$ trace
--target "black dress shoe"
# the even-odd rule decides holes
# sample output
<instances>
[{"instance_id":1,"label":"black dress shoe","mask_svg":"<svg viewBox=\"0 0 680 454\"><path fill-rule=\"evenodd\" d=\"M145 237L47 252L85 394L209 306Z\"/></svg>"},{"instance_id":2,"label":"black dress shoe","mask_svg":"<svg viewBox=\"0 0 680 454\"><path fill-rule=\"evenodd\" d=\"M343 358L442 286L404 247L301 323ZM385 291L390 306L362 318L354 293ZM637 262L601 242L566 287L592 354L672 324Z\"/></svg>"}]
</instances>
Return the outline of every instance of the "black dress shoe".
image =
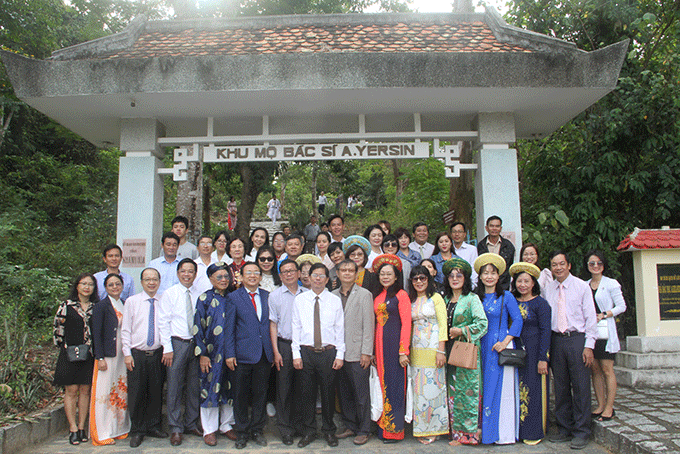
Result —
<instances>
[{"instance_id":1,"label":"black dress shoe","mask_svg":"<svg viewBox=\"0 0 680 454\"><path fill-rule=\"evenodd\" d=\"M247 443L247 438L245 437L239 436L235 443L235 448L238 449L242 449L246 447Z\"/></svg>"},{"instance_id":2,"label":"black dress shoe","mask_svg":"<svg viewBox=\"0 0 680 454\"><path fill-rule=\"evenodd\" d=\"M312 435L307 435L303 436L301 440L297 443L299 448L303 448L307 446L311 443L316 439L316 435L314 434L310 434Z\"/></svg>"},{"instance_id":3,"label":"black dress shoe","mask_svg":"<svg viewBox=\"0 0 680 454\"><path fill-rule=\"evenodd\" d=\"M139 446L142 442L144 437L140 434L135 434L130 436L130 442L129 440L130 447L135 448Z\"/></svg>"},{"instance_id":4,"label":"black dress shoe","mask_svg":"<svg viewBox=\"0 0 680 454\"><path fill-rule=\"evenodd\" d=\"M148 437L159 438L167 438L168 434L165 432L159 429L152 429L147 432Z\"/></svg>"},{"instance_id":5,"label":"black dress shoe","mask_svg":"<svg viewBox=\"0 0 680 454\"><path fill-rule=\"evenodd\" d=\"M294 440L292 436L287 435L283 435L282 438L282 443L285 445L292 445L294 442Z\"/></svg>"},{"instance_id":6,"label":"black dress shoe","mask_svg":"<svg viewBox=\"0 0 680 454\"><path fill-rule=\"evenodd\" d=\"M329 447L337 447L339 442L338 441L337 437L333 434L325 434L325 440L326 440Z\"/></svg>"},{"instance_id":7,"label":"black dress shoe","mask_svg":"<svg viewBox=\"0 0 680 454\"><path fill-rule=\"evenodd\" d=\"M78 437L81 442L86 442L88 441L88 437L85 430L83 429L79 429L77 433Z\"/></svg>"},{"instance_id":8,"label":"black dress shoe","mask_svg":"<svg viewBox=\"0 0 680 454\"><path fill-rule=\"evenodd\" d=\"M251 438L257 445L262 446L267 446L268 443L266 438L265 437L262 433L256 433L252 434Z\"/></svg>"}]
</instances>

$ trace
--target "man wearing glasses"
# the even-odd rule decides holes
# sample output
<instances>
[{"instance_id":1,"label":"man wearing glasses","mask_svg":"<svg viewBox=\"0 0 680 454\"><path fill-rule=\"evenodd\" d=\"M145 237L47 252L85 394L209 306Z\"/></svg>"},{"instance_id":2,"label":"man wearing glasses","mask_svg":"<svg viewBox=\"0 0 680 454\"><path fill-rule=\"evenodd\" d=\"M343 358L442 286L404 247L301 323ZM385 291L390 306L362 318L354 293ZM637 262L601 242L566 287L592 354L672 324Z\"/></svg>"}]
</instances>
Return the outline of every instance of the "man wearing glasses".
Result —
<instances>
[{"instance_id":1,"label":"man wearing glasses","mask_svg":"<svg viewBox=\"0 0 680 454\"><path fill-rule=\"evenodd\" d=\"M450 232L453 240L454 254L465 260L472 265L478 256L477 248L464 241L467 239L467 231L466 226L462 221L457 221L452 224ZM477 285L478 276L474 269L472 269L470 279L472 284L472 288L475 289Z\"/></svg>"},{"instance_id":2,"label":"man wearing glasses","mask_svg":"<svg viewBox=\"0 0 680 454\"><path fill-rule=\"evenodd\" d=\"M284 259L280 266L279 273L282 285L269 294L269 310L270 332L274 357L274 364L278 372L276 388L276 402L277 424L283 444L288 445L293 445L293 435L299 427L299 407L293 400L295 396L299 396L299 380L296 376L294 367L291 347L292 339L292 324L291 326L293 302L296 296L302 293L304 289L298 285L299 273L299 266L294 260Z\"/></svg>"},{"instance_id":3,"label":"man wearing glasses","mask_svg":"<svg viewBox=\"0 0 680 454\"><path fill-rule=\"evenodd\" d=\"M355 284L358 269L356 263L350 260L344 260L339 263L337 272L342 286L331 293L340 297L344 310L345 343L346 349L343 366L339 373L338 388L345 430L340 432L336 437L342 439L354 436L354 445L364 445L369 440L371 425L371 409L369 383L369 368L373 351L373 347L375 327L375 319L372 294L367 290Z\"/></svg>"},{"instance_id":4,"label":"man wearing glasses","mask_svg":"<svg viewBox=\"0 0 680 454\"><path fill-rule=\"evenodd\" d=\"M317 429L315 414L315 404L318 386L320 390L322 409L322 431L329 446L334 447L338 445L338 440L335 434L336 426L333 420L334 406L334 383L336 370L342 369L345 351L344 330L344 315L341 299L327 290L328 270L324 264L316 263L310 267L310 279L311 291L301 293L294 299L292 319L292 347L293 365L299 372L302 391L301 405L302 409L302 424L303 438L298 442L298 447L303 448L315 440Z\"/></svg>"},{"instance_id":5,"label":"man wearing glasses","mask_svg":"<svg viewBox=\"0 0 680 454\"><path fill-rule=\"evenodd\" d=\"M268 299L269 293L259 287L261 279L261 271L255 262L246 262L241 269L243 286L228 295L228 301L225 326L225 354L227 367L233 372L235 430L237 435L235 446L238 450L246 447L249 438L260 446L267 446L267 441L263 434L266 418L266 407L268 380L274 356L271 343ZM249 419L249 405L252 405L252 414Z\"/></svg>"}]
</instances>

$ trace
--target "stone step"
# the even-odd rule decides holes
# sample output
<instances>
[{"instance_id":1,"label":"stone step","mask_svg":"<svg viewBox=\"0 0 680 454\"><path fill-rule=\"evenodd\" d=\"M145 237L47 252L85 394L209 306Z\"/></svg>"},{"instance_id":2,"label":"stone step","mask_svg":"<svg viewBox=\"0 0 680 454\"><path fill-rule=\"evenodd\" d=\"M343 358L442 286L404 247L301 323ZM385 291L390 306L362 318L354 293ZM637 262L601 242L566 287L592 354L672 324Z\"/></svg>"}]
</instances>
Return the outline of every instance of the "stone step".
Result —
<instances>
[{"instance_id":1,"label":"stone step","mask_svg":"<svg viewBox=\"0 0 680 454\"><path fill-rule=\"evenodd\" d=\"M272 224L271 220L255 220L250 223L250 232L259 227L264 228L268 231L270 240L271 243L271 238L276 231L281 231L281 225L289 224L288 220L279 219L275 224Z\"/></svg>"},{"instance_id":2,"label":"stone step","mask_svg":"<svg viewBox=\"0 0 680 454\"><path fill-rule=\"evenodd\" d=\"M657 336L653 337L645 336L628 336L626 339L626 350L630 352L641 353L651 353L649 352L659 353L680 352L680 336Z\"/></svg>"},{"instance_id":3,"label":"stone step","mask_svg":"<svg viewBox=\"0 0 680 454\"><path fill-rule=\"evenodd\" d=\"M680 365L680 352L666 353L639 353L628 351L621 351L616 354L616 365L626 368L633 369L661 369L679 367Z\"/></svg>"},{"instance_id":4,"label":"stone step","mask_svg":"<svg viewBox=\"0 0 680 454\"><path fill-rule=\"evenodd\" d=\"M614 369L618 384L631 387L639 386L652 387L652 388L677 386L680 382L680 368L650 369L633 369L615 365Z\"/></svg>"}]
</instances>

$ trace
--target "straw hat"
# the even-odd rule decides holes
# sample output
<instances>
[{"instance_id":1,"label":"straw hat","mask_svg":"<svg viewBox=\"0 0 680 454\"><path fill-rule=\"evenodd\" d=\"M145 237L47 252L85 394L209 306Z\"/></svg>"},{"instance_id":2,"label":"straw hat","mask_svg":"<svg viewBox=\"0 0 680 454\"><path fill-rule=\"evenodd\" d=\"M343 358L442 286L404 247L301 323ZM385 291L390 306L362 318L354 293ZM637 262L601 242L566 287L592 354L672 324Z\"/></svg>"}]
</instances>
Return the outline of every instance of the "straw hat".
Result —
<instances>
[{"instance_id":1,"label":"straw hat","mask_svg":"<svg viewBox=\"0 0 680 454\"><path fill-rule=\"evenodd\" d=\"M490 264L494 265L498 270L499 275L503 274L506 269L506 264L504 259L500 255L493 253L483 253L477 258L474 263L474 268L476 273L480 275L480 271L485 265Z\"/></svg>"},{"instance_id":2,"label":"straw hat","mask_svg":"<svg viewBox=\"0 0 680 454\"><path fill-rule=\"evenodd\" d=\"M301 265L302 263L309 262L312 264L321 263L321 259L317 256L312 254L305 254L301 255L295 260L298 265Z\"/></svg>"},{"instance_id":3,"label":"straw hat","mask_svg":"<svg viewBox=\"0 0 680 454\"><path fill-rule=\"evenodd\" d=\"M519 262L512 265L509 269L509 274L514 277L517 273L526 272L535 278L538 279L540 275L540 269L536 265L525 262Z\"/></svg>"}]
</instances>

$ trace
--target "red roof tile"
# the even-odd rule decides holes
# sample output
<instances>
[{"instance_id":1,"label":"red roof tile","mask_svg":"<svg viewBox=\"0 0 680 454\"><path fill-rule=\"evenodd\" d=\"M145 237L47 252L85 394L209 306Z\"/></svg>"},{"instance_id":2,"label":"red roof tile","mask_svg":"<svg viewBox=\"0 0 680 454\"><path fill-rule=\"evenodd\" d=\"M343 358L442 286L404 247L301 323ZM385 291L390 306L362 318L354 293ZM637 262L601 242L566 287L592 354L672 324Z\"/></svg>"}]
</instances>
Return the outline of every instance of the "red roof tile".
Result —
<instances>
[{"instance_id":1,"label":"red roof tile","mask_svg":"<svg viewBox=\"0 0 680 454\"><path fill-rule=\"evenodd\" d=\"M617 250L622 251L626 251L646 249L657 249L680 248L680 229L659 229L641 230L636 228L633 232L624 238L618 246Z\"/></svg>"},{"instance_id":2,"label":"red roof tile","mask_svg":"<svg viewBox=\"0 0 680 454\"><path fill-rule=\"evenodd\" d=\"M130 47L89 57L101 59L145 58L172 56L218 55L276 54L310 52L318 53L339 52L361 53L412 52L532 52L528 48L498 41L487 23L477 21L473 22L437 23L347 24L323 25L316 24L289 26L282 25L268 28L227 28L220 30L203 30L191 28L180 31L144 31Z\"/></svg>"}]
</instances>

